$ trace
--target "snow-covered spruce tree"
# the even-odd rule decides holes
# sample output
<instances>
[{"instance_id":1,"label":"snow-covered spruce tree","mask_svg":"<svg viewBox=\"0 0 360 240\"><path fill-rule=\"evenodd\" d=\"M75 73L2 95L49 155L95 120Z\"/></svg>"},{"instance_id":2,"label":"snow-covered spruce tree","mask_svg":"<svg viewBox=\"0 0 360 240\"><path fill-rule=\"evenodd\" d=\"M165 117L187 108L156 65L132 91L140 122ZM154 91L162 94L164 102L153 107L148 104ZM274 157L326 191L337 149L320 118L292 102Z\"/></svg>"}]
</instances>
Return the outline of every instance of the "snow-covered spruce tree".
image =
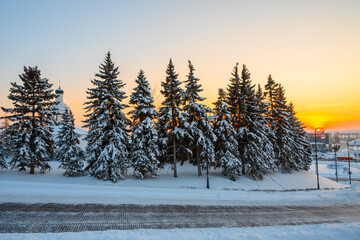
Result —
<instances>
[{"instance_id":1,"label":"snow-covered spruce tree","mask_svg":"<svg viewBox=\"0 0 360 240\"><path fill-rule=\"evenodd\" d=\"M274 124L273 120L274 116L274 98L276 98L276 89L277 89L279 84L278 84L273 80L271 75L269 75L268 78L267 82L265 86L265 90L264 94L267 100L267 118L269 122L269 125L272 130L274 130Z\"/></svg>"},{"instance_id":2,"label":"snow-covered spruce tree","mask_svg":"<svg viewBox=\"0 0 360 240\"><path fill-rule=\"evenodd\" d=\"M237 131L237 139L239 146L240 155L242 162L242 173L251 175L254 179L262 179L264 174L275 168L274 159L274 153L269 136L270 131L263 116L262 115L258 104L258 100L255 95L254 85L251 82L250 73L244 64L241 72L240 93L242 100L239 107L239 118L241 122L237 125L241 126Z\"/></svg>"},{"instance_id":3,"label":"snow-covered spruce tree","mask_svg":"<svg viewBox=\"0 0 360 240\"><path fill-rule=\"evenodd\" d=\"M0 169L3 168L7 168L6 157L6 148L4 142L3 143L2 139L0 139ZM3 133L2 131L1 134Z\"/></svg>"},{"instance_id":4,"label":"snow-covered spruce tree","mask_svg":"<svg viewBox=\"0 0 360 240\"><path fill-rule=\"evenodd\" d=\"M273 120L271 119L273 118L269 117L269 107L268 109L269 104L266 102L266 98L265 94L262 89L260 85L259 83L255 95L257 101L257 105L262 116L264 116L266 121L267 121L268 125L269 126L270 126L270 122Z\"/></svg>"},{"instance_id":5,"label":"snow-covered spruce tree","mask_svg":"<svg viewBox=\"0 0 360 240\"><path fill-rule=\"evenodd\" d=\"M270 117L268 117L268 111L267 104L265 101L266 98L264 93L263 93L261 88L258 84L258 88L255 94L256 101L256 105L258 110L258 114L256 116L257 122L258 122L261 134L264 136L262 148L265 154L267 165L268 163L268 167L266 171L266 172L271 171L276 171L277 169L275 152L274 148L274 144L276 139L275 133L270 127L270 123L274 120Z\"/></svg>"},{"instance_id":6,"label":"snow-covered spruce tree","mask_svg":"<svg viewBox=\"0 0 360 240\"><path fill-rule=\"evenodd\" d=\"M88 143L86 151L88 155L88 164L84 170L89 170L90 175L99 179L108 180L114 182L124 178L127 170L130 164L129 153L129 139L127 127L130 122L123 113L123 109L129 106L121 102L126 98L125 92L121 90L125 85L122 81L116 79L119 73L118 69L112 61L110 52L108 52L103 63L99 67L99 73L95 75L98 78L91 81L94 87L87 90L88 98L85 108L86 112L85 116L86 118L84 127L89 129L86 139Z\"/></svg>"},{"instance_id":7,"label":"snow-covered spruce tree","mask_svg":"<svg viewBox=\"0 0 360 240\"><path fill-rule=\"evenodd\" d=\"M136 80L137 85L132 94L130 100L130 104L134 105L134 110L130 111L132 121L132 125L131 129L132 133L131 138L131 155L132 165L134 169L134 176L138 178L143 179L146 174L150 174L153 177L157 175L159 163L158 158L160 154L158 143L158 135L155 129L153 120L157 117L158 114L153 103L154 101L151 95L150 87L143 70L140 71Z\"/></svg>"},{"instance_id":8,"label":"snow-covered spruce tree","mask_svg":"<svg viewBox=\"0 0 360 240\"><path fill-rule=\"evenodd\" d=\"M228 85L227 92L227 104L229 105L229 109L231 113L231 117L232 119L231 123L235 130L236 130L240 127L239 124L241 121L239 118L239 114L240 110L239 108L241 105L242 100L242 96L240 94L240 79L238 71L238 63L236 63L236 65L233 70L232 74L232 78L230 78L230 84Z\"/></svg>"},{"instance_id":9,"label":"snow-covered spruce tree","mask_svg":"<svg viewBox=\"0 0 360 240\"><path fill-rule=\"evenodd\" d=\"M84 173L83 169L84 165L84 161L85 155L83 151L79 146L80 142L79 137L81 136L75 132L74 117L71 111L66 109L62 117L62 125L60 128L57 138L57 148L56 157L61 163L59 167L66 170L64 174L66 176L72 176L70 177L78 176L82 176Z\"/></svg>"},{"instance_id":10,"label":"snow-covered spruce tree","mask_svg":"<svg viewBox=\"0 0 360 240\"><path fill-rule=\"evenodd\" d=\"M8 97L13 103L14 108L2 108L3 111L10 114L4 117L13 122L9 128L14 150L14 156L10 163L13 168L17 168L21 171L30 168L30 174L34 174L35 168L39 168L41 173L51 169L50 165L47 162L52 156L54 152L54 143L51 125L54 124L53 116L56 110L54 101L55 95L48 80L40 77L40 70L36 67L24 67L24 73L19 76L22 82L21 86L15 82L11 83L10 93Z\"/></svg>"},{"instance_id":11,"label":"snow-covered spruce tree","mask_svg":"<svg viewBox=\"0 0 360 240\"><path fill-rule=\"evenodd\" d=\"M275 157L274 146L276 139L275 133L276 132L271 129L271 125L274 121L272 117L270 116L269 111L268 102L267 104L266 99L265 92L264 94L261 87L258 83L258 88L255 94L256 99L258 108L260 113L261 119L260 121L265 124L268 128L266 128L267 135L270 141L271 142L267 143L272 145L273 151L272 149L273 154L268 157L276 158Z\"/></svg>"},{"instance_id":12,"label":"snow-covered spruce tree","mask_svg":"<svg viewBox=\"0 0 360 240\"><path fill-rule=\"evenodd\" d=\"M306 131L303 129L305 128L302 123L296 116L296 113L294 109L294 106L291 102L289 106L290 108L290 126L291 126L293 130L292 132L295 146L294 147L293 152L295 156L295 160L296 164L295 169L298 170L307 170L310 168L311 162L311 146L305 135L306 135Z\"/></svg>"},{"instance_id":13,"label":"snow-covered spruce tree","mask_svg":"<svg viewBox=\"0 0 360 240\"><path fill-rule=\"evenodd\" d=\"M226 93L221 87L218 92L218 100L214 103L215 107L214 109L215 113L214 120L214 133L217 138L215 145L215 154L217 163L222 169L223 174L229 176L231 180L235 181L240 177L241 171L241 162L239 158L238 144L235 138L236 132L233 128L231 124L231 114L227 103L226 102Z\"/></svg>"},{"instance_id":14,"label":"snow-covered spruce tree","mask_svg":"<svg viewBox=\"0 0 360 240\"><path fill-rule=\"evenodd\" d=\"M210 123L209 118L207 114L214 111L206 106L201 102L205 99L198 94L204 89L201 89L201 84L198 83L200 79L194 76L194 68L190 61L188 61L189 71L188 78L185 82L185 86L184 103L183 111L187 114L188 129L187 130L190 136L189 140L188 145L192 152L192 157L189 162L196 165L198 169L198 175L201 176L202 174L201 169L206 169L206 164L209 163L209 168L211 165L215 166L215 155L214 142L216 141L216 137L213 132L213 127Z\"/></svg>"},{"instance_id":15,"label":"snow-covered spruce tree","mask_svg":"<svg viewBox=\"0 0 360 240\"><path fill-rule=\"evenodd\" d=\"M291 116L290 111L290 107L286 104L285 91L283 87L279 84L276 89L273 101L274 103L274 110L273 117L275 126L276 142L274 148L278 166L281 167L284 172L290 172L291 169L296 169L296 158L294 153L294 149L295 145L293 135L294 135L292 127L290 124L290 120Z\"/></svg>"},{"instance_id":16,"label":"snow-covered spruce tree","mask_svg":"<svg viewBox=\"0 0 360 240\"><path fill-rule=\"evenodd\" d=\"M2 129L0 136L0 141L2 141L4 149L3 153L6 158L12 153L12 149L11 136L9 132L9 119L5 118L4 121L3 125L1 129Z\"/></svg>"},{"instance_id":17,"label":"snow-covered spruce tree","mask_svg":"<svg viewBox=\"0 0 360 240\"><path fill-rule=\"evenodd\" d=\"M165 82L160 83L163 88L161 92L165 99L162 103L162 105L159 111L159 116L157 124L161 153L161 162L162 166L166 162L171 162L173 165L174 177L177 177L177 167L176 165L178 161L177 154L177 150L180 148L186 148L186 151L188 151L187 147L181 145L182 141L187 136L187 132L185 129L187 115L182 113L181 112L181 107L184 91L180 88L181 83L178 79L178 75L175 71L174 66L171 59L170 60L166 72L167 76Z\"/></svg>"}]
</instances>

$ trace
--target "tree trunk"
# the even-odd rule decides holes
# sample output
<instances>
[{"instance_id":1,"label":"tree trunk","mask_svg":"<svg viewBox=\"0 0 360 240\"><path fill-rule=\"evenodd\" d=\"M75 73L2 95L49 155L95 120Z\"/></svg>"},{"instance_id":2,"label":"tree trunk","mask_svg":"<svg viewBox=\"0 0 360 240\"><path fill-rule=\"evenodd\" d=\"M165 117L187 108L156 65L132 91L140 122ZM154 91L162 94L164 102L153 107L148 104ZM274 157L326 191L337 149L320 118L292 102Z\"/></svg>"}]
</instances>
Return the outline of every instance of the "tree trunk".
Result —
<instances>
[{"instance_id":1,"label":"tree trunk","mask_svg":"<svg viewBox=\"0 0 360 240\"><path fill-rule=\"evenodd\" d=\"M173 139L173 161L174 175L175 179L177 176L177 166L176 151L176 145L175 136Z\"/></svg>"},{"instance_id":2,"label":"tree trunk","mask_svg":"<svg viewBox=\"0 0 360 240\"><path fill-rule=\"evenodd\" d=\"M196 151L197 161L198 172L198 176L202 176L201 168L200 163L200 156L199 149L200 148L196 147Z\"/></svg>"},{"instance_id":3,"label":"tree trunk","mask_svg":"<svg viewBox=\"0 0 360 240\"><path fill-rule=\"evenodd\" d=\"M31 161L30 168L30 173L28 174L34 174L35 165L34 167L35 164L32 162Z\"/></svg>"},{"instance_id":4,"label":"tree trunk","mask_svg":"<svg viewBox=\"0 0 360 240\"><path fill-rule=\"evenodd\" d=\"M245 166L245 162L242 158L242 174L245 175L246 171Z\"/></svg>"}]
</instances>

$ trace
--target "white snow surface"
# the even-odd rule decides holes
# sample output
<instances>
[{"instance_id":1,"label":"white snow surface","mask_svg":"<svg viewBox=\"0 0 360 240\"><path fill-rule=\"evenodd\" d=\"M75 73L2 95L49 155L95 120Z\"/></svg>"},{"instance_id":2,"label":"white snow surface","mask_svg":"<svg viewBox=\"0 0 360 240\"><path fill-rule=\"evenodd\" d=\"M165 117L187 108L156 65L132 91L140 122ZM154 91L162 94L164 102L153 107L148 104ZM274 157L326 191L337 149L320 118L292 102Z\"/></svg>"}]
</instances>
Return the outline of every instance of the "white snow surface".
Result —
<instances>
[{"instance_id":1,"label":"white snow surface","mask_svg":"<svg viewBox=\"0 0 360 240\"><path fill-rule=\"evenodd\" d=\"M112 239L122 240L143 239L150 240L161 239L182 240L186 239L191 240L236 240L240 239L265 240L277 240L281 239L300 240L340 240L356 240L360 239L360 223L335 224L306 225L296 226L282 226L260 227L234 228L214 228L192 229L182 229L160 230L146 229L121 231L117 230L86 232L47 233L9 234L0 234L0 238L4 240L18 240L22 239L33 240L66 240L70 239L75 240L114 240Z\"/></svg>"},{"instance_id":2,"label":"white snow surface","mask_svg":"<svg viewBox=\"0 0 360 240\"><path fill-rule=\"evenodd\" d=\"M329 178L334 178L336 177L335 172L336 172L335 168L331 168L329 165L335 166L335 161L318 161L319 174L324 177ZM348 161L339 161L337 162L338 168L338 178L346 179L349 177L348 172ZM352 171L351 178L354 180L360 180L360 163L352 162L350 163L351 173ZM310 172L315 173L316 166L314 160L310 168Z\"/></svg>"},{"instance_id":3,"label":"white snow surface","mask_svg":"<svg viewBox=\"0 0 360 240\"><path fill-rule=\"evenodd\" d=\"M51 171L41 175L38 171L33 175L15 170L4 169L0 170L0 202L47 203L71 203L75 204L88 203L115 204L168 204L191 205L246 205L250 206L257 205L327 205L351 203L360 203L360 194L357 194L358 188L347 188L348 186L320 177L320 187L334 190L317 190L303 191L303 189L316 188L316 175L306 171L301 171L290 174L275 173L267 175L263 181L256 181L246 177L242 177L235 182L222 175L219 169L210 171L210 189L206 189L206 176L198 177L196 167L188 165L178 166L178 178L173 178L171 168L163 169L156 178L148 178L140 180L133 177L131 170L125 179L115 183L104 181L87 176L79 177L66 177L62 175L64 170L58 168L60 162L50 161Z\"/></svg>"}]
</instances>

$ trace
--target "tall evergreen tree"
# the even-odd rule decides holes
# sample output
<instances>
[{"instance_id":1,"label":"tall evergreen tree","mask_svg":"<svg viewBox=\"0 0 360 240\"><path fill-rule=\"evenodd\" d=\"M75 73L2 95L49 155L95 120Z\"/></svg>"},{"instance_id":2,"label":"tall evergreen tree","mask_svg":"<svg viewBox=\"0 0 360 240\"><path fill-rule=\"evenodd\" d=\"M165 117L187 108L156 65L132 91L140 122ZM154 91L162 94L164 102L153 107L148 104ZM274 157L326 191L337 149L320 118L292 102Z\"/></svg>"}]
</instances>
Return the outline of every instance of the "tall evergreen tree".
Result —
<instances>
[{"instance_id":1,"label":"tall evergreen tree","mask_svg":"<svg viewBox=\"0 0 360 240\"><path fill-rule=\"evenodd\" d=\"M66 176L82 176L84 173L83 169L84 165L84 161L85 155L83 151L79 146L80 142L79 137L81 136L75 132L74 116L73 116L72 112L66 109L63 115L60 130L57 137L57 150L56 157L61 163L59 167L66 170L64 174Z\"/></svg>"},{"instance_id":2,"label":"tall evergreen tree","mask_svg":"<svg viewBox=\"0 0 360 240\"><path fill-rule=\"evenodd\" d=\"M12 153L12 149L11 136L9 130L9 119L5 118L4 121L2 128L2 131L0 135L0 141L2 141L4 149L3 152L4 156L7 157Z\"/></svg>"},{"instance_id":3,"label":"tall evergreen tree","mask_svg":"<svg viewBox=\"0 0 360 240\"><path fill-rule=\"evenodd\" d=\"M271 123L272 119L270 116L268 108L268 103L266 102L266 98L265 94L262 89L259 83L255 95L257 101L257 105L262 116L264 116L264 117L268 124L269 127L270 125L270 121Z\"/></svg>"},{"instance_id":4,"label":"tall evergreen tree","mask_svg":"<svg viewBox=\"0 0 360 240\"><path fill-rule=\"evenodd\" d=\"M181 113L181 107L184 91L180 88L181 83L178 79L178 75L175 71L175 69L171 59L170 60L166 72L167 76L165 82L160 83L163 88L161 92L165 99L162 103L159 113L159 119L158 117L157 127L160 140L160 145L162 157L161 160L163 165L166 161L170 161L173 165L174 177L177 177L177 167L176 165L178 161L177 155L177 151L181 146L180 145L183 139L187 136L187 132L184 130L186 121L186 115ZM172 159L168 158L168 157L172 156Z\"/></svg>"},{"instance_id":5,"label":"tall evergreen tree","mask_svg":"<svg viewBox=\"0 0 360 240\"><path fill-rule=\"evenodd\" d=\"M237 137L242 164L242 174L249 174L256 179L262 179L264 174L268 171L274 169L273 156L273 149L271 144L267 144L270 142L269 135L270 131L267 126L259 107L259 101L255 95L254 85L251 82L250 73L245 65L243 65L241 75L240 90L241 100L238 108L239 110L239 116L240 122L238 125L240 126L237 132Z\"/></svg>"},{"instance_id":6,"label":"tall evergreen tree","mask_svg":"<svg viewBox=\"0 0 360 240\"><path fill-rule=\"evenodd\" d=\"M6 157L6 149L5 145L3 141L4 140L0 138L0 169L3 168L7 168ZM0 133L3 134L3 131Z\"/></svg>"},{"instance_id":7,"label":"tall evergreen tree","mask_svg":"<svg viewBox=\"0 0 360 240\"><path fill-rule=\"evenodd\" d=\"M158 143L158 135L155 129L153 120L157 117L158 114L153 104L154 100L151 94L149 83L146 78L143 70L140 70L139 74L136 80L137 85L132 94L130 100L130 104L134 105L134 110L130 111L132 121L131 150L131 158L134 169L134 176L143 180L145 174L149 174L153 177L157 175L158 167L159 163L158 158L160 154Z\"/></svg>"},{"instance_id":8,"label":"tall evergreen tree","mask_svg":"<svg viewBox=\"0 0 360 240\"><path fill-rule=\"evenodd\" d=\"M273 124L274 112L274 103L276 96L276 89L278 88L279 84L276 83L272 78L271 73L268 77L267 83L265 86L265 93L264 93L268 103L267 104L268 112L267 116L268 116L269 123L272 130L275 128L273 128L274 122Z\"/></svg>"},{"instance_id":9,"label":"tall evergreen tree","mask_svg":"<svg viewBox=\"0 0 360 240\"><path fill-rule=\"evenodd\" d=\"M264 151L268 152L268 160L272 162L271 167L272 170L277 170L276 161L275 151L274 146L276 139L275 130L274 132L271 128L271 123L273 123L273 119L269 114L268 103L266 102L266 98L265 93L263 93L259 83L258 88L255 95L257 103L257 106L259 110L259 122L260 122L265 134L269 141L266 141L263 147Z\"/></svg>"},{"instance_id":10,"label":"tall evergreen tree","mask_svg":"<svg viewBox=\"0 0 360 240\"><path fill-rule=\"evenodd\" d=\"M34 174L35 168L39 168L41 173L51 169L50 165L46 162L52 157L54 150L54 142L52 134L53 116L55 110L54 101L55 95L48 80L40 77L40 70L36 67L24 67L24 73L19 76L23 84L20 85L15 82L11 83L10 93L8 97L13 103L14 108L2 108L2 110L10 115L3 117L8 119L14 123L8 128L11 135L14 151L14 156L10 163L13 168L17 168L21 171L30 168L30 174Z\"/></svg>"},{"instance_id":11,"label":"tall evergreen tree","mask_svg":"<svg viewBox=\"0 0 360 240\"><path fill-rule=\"evenodd\" d=\"M240 177L241 173L241 162L239 158L239 153L238 144L235 138L236 132L233 128L231 124L231 114L227 103L226 102L226 93L221 87L218 92L218 100L214 103L215 107L214 126L214 133L217 138L215 145L215 151L217 164L220 165L223 170L223 174L228 176L234 181Z\"/></svg>"},{"instance_id":12,"label":"tall evergreen tree","mask_svg":"<svg viewBox=\"0 0 360 240\"><path fill-rule=\"evenodd\" d=\"M296 113L294 109L294 106L291 102L289 106L290 110L290 125L292 129L293 140L294 146L293 150L296 164L295 167L296 170L308 170L310 167L312 161L311 158L311 147L310 142L307 140L306 135L306 131L303 129L305 128L301 122L296 116Z\"/></svg>"},{"instance_id":13,"label":"tall evergreen tree","mask_svg":"<svg viewBox=\"0 0 360 240\"><path fill-rule=\"evenodd\" d=\"M276 141L275 148L275 152L277 161L277 165L281 167L284 172L289 172L291 169L296 168L296 158L294 154L294 147L293 130L290 124L290 120L291 116L290 112L290 108L287 104L287 101L285 95L285 91L283 87L279 84L275 92L273 101L274 103L274 112L273 116L275 127Z\"/></svg>"},{"instance_id":14,"label":"tall evergreen tree","mask_svg":"<svg viewBox=\"0 0 360 240\"><path fill-rule=\"evenodd\" d=\"M202 175L201 168L207 167L206 164L215 165L215 153L214 144L216 137L213 133L213 128L209 121L208 113L213 112L212 110L200 102L206 99L202 97L198 94L204 89L201 89L201 84L198 83L199 79L194 76L194 68L190 61L188 62L189 70L188 79L185 81L186 85L185 87L186 89L184 97L184 106L183 110L187 115L188 126L189 126L187 130L190 136L188 144L192 152L192 158L190 162L198 167L198 175L201 176Z\"/></svg>"},{"instance_id":15,"label":"tall evergreen tree","mask_svg":"<svg viewBox=\"0 0 360 240\"><path fill-rule=\"evenodd\" d=\"M125 92L121 90L125 85L122 81L116 79L119 73L118 69L112 61L110 52L108 52L103 63L99 67L99 73L95 75L98 78L91 81L95 88L89 88L87 92L88 96L88 100L85 108L86 112L85 116L86 118L84 127L89 128L88 134L86 138L88 142L87 153L89 156L87 168L85 169L90 171L90 175L97 178L114 182L124 178L127 170L130 164L129 153L129 139L127 127L130 122L122 111L128 106L122 102L126 97Z\"/></svg>"},{"instance_id":16,"label":"tall evergreen tree","mask_svg":"<svg viewBox=\"0 0 360 240\"><path fill-rule=\"evenodd\" d=\"M242 100L242 96L240 94L240 82L241 80L239 76L238 68L238 64L237 62L232 73L232 78L230 78L230 84L228 85L227 92L228 90L227 98L227 102L229 106L229 109L231 113L232 120L232 124L235 130L236 130L240 127L239 125L241 121L239 115Z\"/></svg>"}]
</instances>

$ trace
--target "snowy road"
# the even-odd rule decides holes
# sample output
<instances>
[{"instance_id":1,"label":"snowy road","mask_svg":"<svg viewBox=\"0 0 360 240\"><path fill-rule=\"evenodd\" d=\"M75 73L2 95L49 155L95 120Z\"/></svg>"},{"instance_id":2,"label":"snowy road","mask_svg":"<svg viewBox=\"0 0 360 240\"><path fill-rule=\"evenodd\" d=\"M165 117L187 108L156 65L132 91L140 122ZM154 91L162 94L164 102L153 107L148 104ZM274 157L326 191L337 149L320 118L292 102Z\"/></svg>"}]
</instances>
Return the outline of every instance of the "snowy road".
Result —
<instances>
[{"instance_id":1,"label":"snowy road","mask_svg":"<svg viewBox=\"0 0 360 240\"><path fill-rule=\"evenodd\" d=\"M82 204L77 205L69 204L31 204L5 203L0 205L0 233L60 232L99 231L114 229L122 230L151 228L158 229L189 228L234 227L245 227L287 225L317 224L324 223L339 223L360 222L360 205L313 206L191 206L167 205L116 205Z\"/></svg>"}]
</instances>

